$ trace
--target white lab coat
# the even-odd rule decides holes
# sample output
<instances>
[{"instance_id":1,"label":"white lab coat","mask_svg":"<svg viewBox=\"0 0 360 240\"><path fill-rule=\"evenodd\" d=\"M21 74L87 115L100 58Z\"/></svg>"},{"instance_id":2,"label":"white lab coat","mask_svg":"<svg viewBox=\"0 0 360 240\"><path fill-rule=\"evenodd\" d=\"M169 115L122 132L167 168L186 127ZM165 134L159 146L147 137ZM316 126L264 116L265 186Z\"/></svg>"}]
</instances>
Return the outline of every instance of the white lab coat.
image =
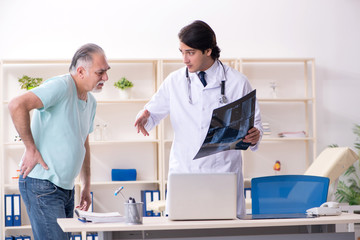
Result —
<instances>
[{"instance_id":1,"label":"white lab coat","mask_svg":"<svg viewBox=\"0 0 360 240\"><path fill-rule=\"evenodd\" d=\"M191 84L191 93L193 104L189 103L188 83L185 72L185 67L171 73L164 81L157 92L144 107L151 113L145 128L149 131L154 127L164 118L169 114L174 132L174 137L169 160L169 173L176 172L236 172L238 179L238 215L245 215L245 205L243 187L242 158L240 150L230 150L214 154L209 156L194 160L193 159L200 148L206 136L210 123L213 109L217 108L223 105L218 101L221 95L220 90L220 86L221 80L224 80L224 70L217 60L206 72L207 87L203 87L197 74L195 73L189 73ZM253 90L252 89L246 77L242 74L234 69L224 65L226 76L225 94L230 103L242 97ZM258 104L256 104L255 127L260 130L262 136L261 118ZM256 150L258 144L249 149Z\"/></svg>"}]
</instances>

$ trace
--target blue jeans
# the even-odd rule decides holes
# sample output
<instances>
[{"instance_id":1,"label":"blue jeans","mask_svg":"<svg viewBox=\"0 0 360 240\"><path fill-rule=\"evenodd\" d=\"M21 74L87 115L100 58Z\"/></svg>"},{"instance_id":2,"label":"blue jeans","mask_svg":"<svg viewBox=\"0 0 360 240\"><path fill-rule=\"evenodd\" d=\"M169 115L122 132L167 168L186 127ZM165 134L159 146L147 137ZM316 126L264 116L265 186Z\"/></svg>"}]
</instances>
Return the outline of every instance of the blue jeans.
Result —
<instances>
[{"instance_id":1,"label":"blue jeans","mask_svg":"<svg viewBox=\"0 0 360 240\"><path fill-rule=\"evenodd\" d=\"M64 233L57 222L57 218L72 218L74 209L74 190L68 190L60 188L49 181L27 177L25 179L20 176L19 181L19 187L21 196L26 207L29 218L31 223L34 239L39 240L70 240L70 233Z\"/></svg>"}]
</instances>

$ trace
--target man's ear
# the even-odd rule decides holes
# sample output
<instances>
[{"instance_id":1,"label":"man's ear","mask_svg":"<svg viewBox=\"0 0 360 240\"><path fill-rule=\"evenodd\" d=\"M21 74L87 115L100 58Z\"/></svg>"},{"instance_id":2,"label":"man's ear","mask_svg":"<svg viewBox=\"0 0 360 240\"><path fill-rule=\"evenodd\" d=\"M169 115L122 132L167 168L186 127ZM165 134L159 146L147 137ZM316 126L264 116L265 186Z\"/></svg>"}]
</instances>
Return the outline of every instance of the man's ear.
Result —
<instances>
[{"instance_id":1,"label":"man's ear","mask_svg":"<svg viewBox=\"0 0 360 240\"><path fill-rule=\"evenodd\" d=\"M207 49L205 51L206 56L211 56L212 50L211 48Z\"/></svg>"},{"instance_id":2,"label":"man's ear","mask_svg":"<svg viewBox=\"0 0 360 240\"><path fill-rule=\"evenodd\" d=\"M86 71L83 66L79 66L77 69L77 75L81 78L83 78L85 76L86 72Z\"/></svg>"}]
</instances>

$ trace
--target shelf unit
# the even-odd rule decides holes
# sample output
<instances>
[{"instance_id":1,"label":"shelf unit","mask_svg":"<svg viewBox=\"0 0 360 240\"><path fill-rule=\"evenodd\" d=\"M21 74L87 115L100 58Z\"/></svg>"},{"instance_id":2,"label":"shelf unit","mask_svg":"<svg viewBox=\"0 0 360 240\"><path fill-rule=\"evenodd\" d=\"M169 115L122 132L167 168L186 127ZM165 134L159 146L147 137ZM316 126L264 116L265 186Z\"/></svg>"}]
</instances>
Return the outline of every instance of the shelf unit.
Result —
<instances>
[{"instance_id":1,"label":"shelf unit","mask_svg":"<svg viewBox=\"0 0 360 240\"><path fill-rule=\"evenodd\" d=\"M140 200L140 191L145 189L150 190L160 189L161 198L164 199L167 180L169 155L173 136L171 125L169 118L164 119L147 137L137 134L133 126L136 115L150 99L170 72L183 67L182 59L108 59L111 69L108 73L109 79L105 84L103 91L94 95L98 103L95 125L107 126L107 135L100 141L95 141L94 134L90 135L92 179L92 190L94 194L94 210L99 212L114 211L123 212L122 199L113 196L114 190L124 185L124 194ZM248 77L251 84L256 89L263 120L269 122L274 134L263 138L259 151L255 152L248 151L244 152L244 176L248 178L273 174L272 165L275 160L280 160L285 168L281 173L303 173L316 154L315 64L313 59L235 59L222 59L223 63L231 66L242 72ZM25 90L20 90L17 80L25 74L34 77L41 77L45 79L68 72L69 60L2 60L0 64L0 97L2 104L0 111L1 124L0 133L1 172L0 183L0 189L1 209L5 209L3 197L5 193L18 193L17 182L10 178L16 174L16 170L24 149L22 143L12 141L17 134L10 118L7 108L9 100ZM31 234L31 229L25 209L22 205L22 227L4 227L4 213L0 219L0 238L4 239L6 234ZM111 182L111 168L137 168L137 181ZM131 99L121 100L118 94L119 90L112 86L114 82L124 76L134 83ZM307 132L306 138L280 138L276 136L276 132L302 130ZM269 81L276 81L278 97L274 98L269 95ZM76 205L79 200L80 183L77 179L75 187L76 193ZM286 167L295 164L294 168ZM297 115L296 119L291 115Z\"/></svg>"},{"instance_id":2,"label":"shelf unit","mask_svg":"<svg viewBox=\"0 0 360 240\"><path fill-rule=\"evenodd\" d=\"M287 59L245 59L239 59L240 71L244 73L248 78L253 88L257 88L257 95L262 117L262 123L266 122L270 124L271 134L263 136L262 142L258 151L256 152L247 151L243 153L244 157L244 177L249 180L253 177L257 177L265 175L282 174L303 174L316 156L316 108L315 75L315 60L311 58ZM278 132L295 132L298 131L305 131L305 137L283 138L278 137ZM276 160L281 161L281 171L275 173L273 169ZM272 88L275 84L275 97Z\"/></svg>"},{"instance_id":3,"label":"shelf unit","mask_svg":"<svg viewBox=\"0 0 360 240\"><path fill-rule=\"evenodd\" d=\"M146 59L130 60L114 59L108 61L112 70L108 72L109 78L103 91L94 95L98 103L95 124L102 126L107 125L107 137L95 142L94 134L90 134L90 142L92 165L92 190L94 194L94 209L99 212L112 211L123 212L123 199L114 196L114 191L121 186L125 188L123 192L126 197L133 196L140 202L140 191L144 189L159 189L162 184L162 179L159 161L160 141L158 128L152 129L150 137L145 138L136 132L132 126L136 115L150 99L157 89L158 83L158 60ZM1 137L0 141L1 163L1 191L1 209L4 209L4 201L2 196L7 193L19 193L16 180L12 180L12 176L17 174L16 170L24 148L21 142L13 142L13 138L17 135L10 118L7 107L10 99L26 91L20 89L17 79L25 75L33 77L41 77L45 80L51 77L67 73L70 60L2 60L0 68L0 82L1 86L0 97L2 105L0 114L1 118ZM5 239L5 235L14 234L31 233L30 223L24 205L22 205L22 227L5 227L3 213L0 221L1 239ZM137 168L137 181L111 182L111 168ZM125 76L134 83L130 99L121 99L119 92L112 84L119 79ZM76 205L79 201L80 183L77 178L75 186L76 194Z\"/></svg>"}]
</instances>

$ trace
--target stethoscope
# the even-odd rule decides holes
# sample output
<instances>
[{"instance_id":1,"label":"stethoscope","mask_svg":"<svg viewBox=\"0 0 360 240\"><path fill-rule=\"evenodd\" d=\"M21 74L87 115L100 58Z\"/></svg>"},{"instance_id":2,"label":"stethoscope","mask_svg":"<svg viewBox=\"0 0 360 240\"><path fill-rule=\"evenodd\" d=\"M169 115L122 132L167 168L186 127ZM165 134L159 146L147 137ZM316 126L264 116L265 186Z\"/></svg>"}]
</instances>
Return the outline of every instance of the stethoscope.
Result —
<instances>
[{"instance_id":1,"label":"stethoscope","mask_svg":"<svg viewBox=\"0 0 360 240\"><path fill-rule=\"evenodd\" d=\"M219 102L222 104L226 104L228 101L227 97L225 95L225 87L226 75L225 69L223 64L220 60L216 60L221 64L223 71L223 78L224 78L221 82L220 87L221 85L221 97L219 98ZM189 103L192 104L193 104L191 92L191 81L189 75L188 68L186 68L186 76L188 83L188 93Z\"/></svg>"}]
</instances>

